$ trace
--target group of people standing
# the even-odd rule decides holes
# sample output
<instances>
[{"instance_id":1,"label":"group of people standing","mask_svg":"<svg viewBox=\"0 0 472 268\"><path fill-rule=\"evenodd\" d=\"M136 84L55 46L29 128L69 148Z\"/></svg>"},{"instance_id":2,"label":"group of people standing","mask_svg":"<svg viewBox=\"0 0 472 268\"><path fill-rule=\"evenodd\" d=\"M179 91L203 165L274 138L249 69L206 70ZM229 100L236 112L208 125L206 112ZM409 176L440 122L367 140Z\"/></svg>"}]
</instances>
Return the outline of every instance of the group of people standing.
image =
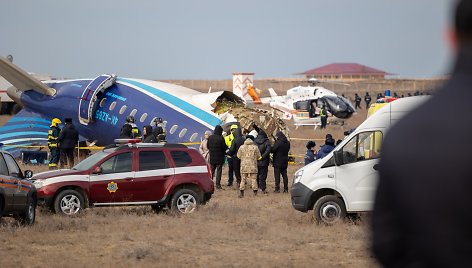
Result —
<instances>
[{"instance_id":1,"label":"group of people standing","mask_svg":"<svg viewBox=\"0 0 472 268\"><path fill-rule=\"evenodd\" d=\"M355 109L360 109L362 108L361 105L362 98L356 93L355 94L354 98L355 104ZM364 100L366 104L366 108L368 109L372 100L372 99L368 92L367 91L364 97ZM377 94L377 99L381 98L382 97L383 97L380 92L380 97Z\"/></svg>"},{"instance_id":2,"label":"group of people standing","mask_svg":"<svg viewBox=\"0 0 472 268\"><path fill-rule=\"evenodd\" d=\"M306 145L307 151L304 157L305 165L306 165L318 159L320 159L324 157L330 153L335 147L335 146L341 142L341 139L336 142L331 134L327 134L325 138L325 144L321 146L317 153L315 149L316 145L317 144L313 141L308 141Z\"/></svg>"},{"instance_id":3,"label":"group of people standing","mask_svg":"<svg viewBox=\"0 0 472 268\"><path fill-rule=\"evenodd\" d=\"M65 125L62 129L60 128L61 120L57 118L51 120L51 125L48 131L48 147L50 151L49 169L57 169L58 162L60 162L60 168L63 168L68 165L70 167L74 166L74 149L77 144L79 140L79 135L72 122L72 118L65 118L64 121Z\"/></svg>"},{"instance_id":4,"label":"group of people standing","mask_svg":"<svg viewBox=\"0 0 472 268\"><path fill-rule=\"evenodd\" d=\"M121 129L120 138L125 139L140 139L144 143L149 143L166 142L166 134L162 119L163 118L157 118L151 123L155 125L154 129L151 125L144 125L142 133L138 127L135 123L135 119L133 116L129 116L126 118L126 122Z\"/></svg>"},{"instance_id":5,"label":"group of people standing","mask_svg":"<svg viewBox=\"0 0 472 268\"><path fill-rule=\"evenodd\" d=\"M226 158L228 165L228 181L227 186L232 186L235 178L240 190L240 197L244 197L245 184L250 181L255 196L259 189L265 194L267 193L267 187L266 182L270 160L270 155L272 152L275 181L275 192L280 193L280 178L282 175L283 181L283 191L288 193L288 178L287 174L288 162L288 156L290 148L290 143L285 135L280 131L276 133L276 140L272 146L266 132L254 125L252 131L243 136L241 128L236 123L230 126L229 133L223 137L223 128L219 125L215 127L213 134L206 132L205 137L200 146L200 151L211 166L212 180L215 179L216 189L222 189L221 180L222 167Z\"/></svg>"}]
</instances>

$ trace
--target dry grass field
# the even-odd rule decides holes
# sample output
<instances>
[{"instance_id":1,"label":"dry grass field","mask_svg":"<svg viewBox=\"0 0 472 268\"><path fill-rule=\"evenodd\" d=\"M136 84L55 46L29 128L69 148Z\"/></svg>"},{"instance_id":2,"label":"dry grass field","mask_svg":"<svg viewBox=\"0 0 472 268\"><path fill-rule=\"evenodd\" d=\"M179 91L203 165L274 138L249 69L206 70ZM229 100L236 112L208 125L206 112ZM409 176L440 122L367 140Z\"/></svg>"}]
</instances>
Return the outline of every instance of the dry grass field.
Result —
<instances>
[{"instance_id":1,"label":"dry grass field","mask_svg":"<svg viewBox=\"0 0 472 268\"><path fill-rule=\"evenodd\" d=\"M219 267L377 267L369 248L369 223L366 217L357 222L348 222L330 226L315 225L312 221L312 214L305 214L294 210L291 206L289 194L281 194L272 193L275 185L271 166L268 179L269 194L254 197L247 189L245 198L239 200L237 190L229 187L216 192L210 202L191 215L179 216L164 213L156 214L148 206L88 209L79 216L70 218L55 215L39 208L36 223L29 227L19 227L14 220L7 218L0 219L0 267ZM337 140L343 138L343 131L356 126L365 119L365 111L361 110L343 126L329 126L327 131L313 131L313 128L301 128L291 131L291 137L304 138L323 139L326 133L332 133ZM306 141L292 141L293 154L304 154ZM23 166L22 169L31 169L35 172L45 170L45 166ZM293 174L301 165L297 164L289 167L289 184ZM324 142L317 141L318 146Z\"/></svg>"}]
</instances>

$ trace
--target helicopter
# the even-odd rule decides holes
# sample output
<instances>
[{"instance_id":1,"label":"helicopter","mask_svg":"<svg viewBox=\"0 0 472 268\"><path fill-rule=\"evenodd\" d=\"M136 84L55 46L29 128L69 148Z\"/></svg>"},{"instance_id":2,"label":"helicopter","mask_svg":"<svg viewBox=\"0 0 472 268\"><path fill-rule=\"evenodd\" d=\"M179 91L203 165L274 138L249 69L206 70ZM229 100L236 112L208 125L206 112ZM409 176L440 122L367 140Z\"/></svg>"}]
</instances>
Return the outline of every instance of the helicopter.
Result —
<instances>
[{"instance_id":1,"label":"helicopter","mask_svg":"<svg viewBox=\"0 0 472 268\"><path fill-rule=\"evenodd\" d=\"M266 97L254 99L253 94L250 94L255 103L267 104L274 108L283 112L283 119L288 120L293 120L296 127L301 126L316 126L320 125L320 110L324 105L328 111L328 114L340 119L345 119L350 118L355 111L355 109L351 102L346 98L338 95L332 91L321 86L319 80L315 78L309 78L307 86L297 86L287 90L286 95L278 95L273 88L269 88L270 97ZM250 85L247 91L255 90Z\"/></svg>"}]
</instances>

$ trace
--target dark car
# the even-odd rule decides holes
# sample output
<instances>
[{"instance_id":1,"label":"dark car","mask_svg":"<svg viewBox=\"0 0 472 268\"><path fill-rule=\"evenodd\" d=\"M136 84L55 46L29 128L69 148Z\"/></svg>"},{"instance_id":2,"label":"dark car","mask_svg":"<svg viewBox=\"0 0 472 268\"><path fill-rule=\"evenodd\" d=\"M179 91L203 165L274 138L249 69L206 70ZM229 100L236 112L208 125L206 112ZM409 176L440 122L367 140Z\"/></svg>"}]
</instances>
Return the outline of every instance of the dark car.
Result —
<instances>
[{"instance_id":1,"label":"dark car","mask_svg":"<svg viewBox=\"0 0 472 268\"><path fill-rule=\"evenodd\" d=\"M214 188L208 167L204 159L197 150L178 144L138 143L136 144L127 144L105 149L92 155L70 169L45 172L37 174L32 178L38 191L39 203L60 214L71 215L77 214L86 207L97 206L143 205L151 205L156 212L166 208L182 213L192 213L198 205L206 203L212 196Z\"/></svg>"},{"instance_id":2,"label":"dark car","mask_svg":"<svg viewBox=\"0 0 472 268\"><path fill-rule=\"evenodd\" d=\"M36 214L37 194L36 189L32 182L26 179L14 158L7 152L0 150L0 218L3 216L12 216L18 219L23 224L34 224ZM32 171L28 170L25 171L26 177L32 177Z\"/></svg>"}]
</instances>

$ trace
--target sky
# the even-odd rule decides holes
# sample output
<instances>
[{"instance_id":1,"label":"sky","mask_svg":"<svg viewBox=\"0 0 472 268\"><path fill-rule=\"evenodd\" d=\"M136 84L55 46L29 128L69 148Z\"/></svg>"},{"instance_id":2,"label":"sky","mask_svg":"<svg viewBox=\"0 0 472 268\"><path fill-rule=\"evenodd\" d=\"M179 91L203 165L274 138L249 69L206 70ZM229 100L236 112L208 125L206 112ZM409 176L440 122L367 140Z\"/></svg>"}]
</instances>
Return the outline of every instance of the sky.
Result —
<instances>
[{"instance_id":1,"label":"sky","mask_svg":"<svg viewBox=\"0 0 472 268\"><path fill-rule=\"evenodd\" d=\"M332 63L358 63L394 74L403 78L427 78L448 74L451 66L453 55L447 44L445 34L450 23L453 0L242 0L238 1L218 0L117 0L113 1L105 0L0 0L0 56L13 55L15 64L30 72L62 78L78 78L95 77L104 73L114 73L119 76L150 79L231 79L232 72L255 72L255 79L282 77L301 77L294 74Z\"/></svg>"}]
</instances>

